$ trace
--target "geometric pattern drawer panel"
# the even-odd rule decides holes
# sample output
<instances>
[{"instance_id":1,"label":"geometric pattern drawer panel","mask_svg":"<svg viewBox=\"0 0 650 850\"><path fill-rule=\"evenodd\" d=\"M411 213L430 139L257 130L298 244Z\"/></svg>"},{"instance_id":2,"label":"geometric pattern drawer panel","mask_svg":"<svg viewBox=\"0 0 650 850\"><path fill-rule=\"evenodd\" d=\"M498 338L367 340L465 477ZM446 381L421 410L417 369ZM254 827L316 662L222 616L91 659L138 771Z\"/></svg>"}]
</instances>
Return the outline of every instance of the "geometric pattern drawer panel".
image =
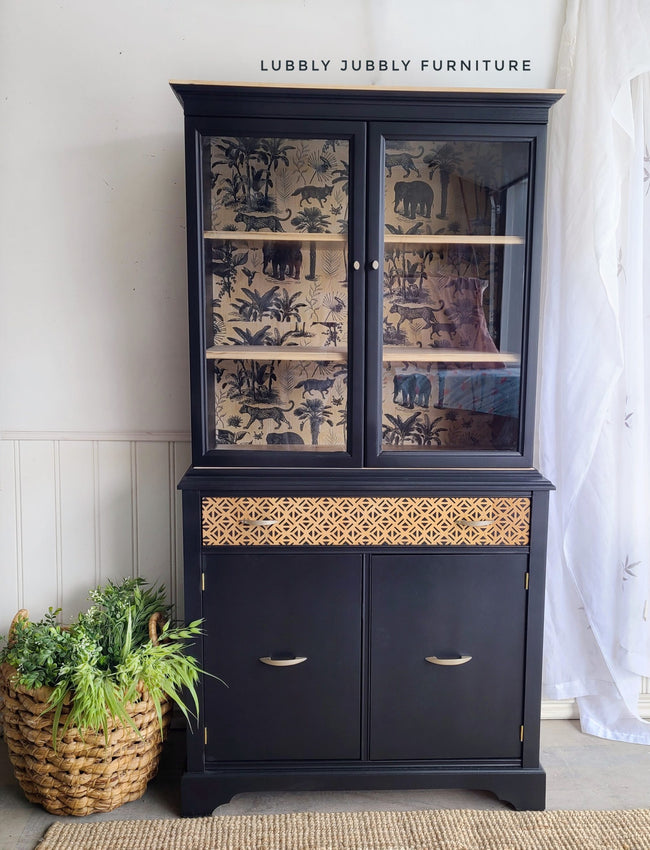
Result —
<instances>
[{"instance_id":1,"label":"geometric pattern drawer panel","mask_svg":"<svg viewBox=\"0 0 650 850\"><path fill-rule=\"evenodd\" d=\"M202 501L202 546L234 545L239 546L456 546L461 545L484 546L504 545L525 546L529 544L530 498L521 497L204 497Z\"/></svg>"}]
</instances>

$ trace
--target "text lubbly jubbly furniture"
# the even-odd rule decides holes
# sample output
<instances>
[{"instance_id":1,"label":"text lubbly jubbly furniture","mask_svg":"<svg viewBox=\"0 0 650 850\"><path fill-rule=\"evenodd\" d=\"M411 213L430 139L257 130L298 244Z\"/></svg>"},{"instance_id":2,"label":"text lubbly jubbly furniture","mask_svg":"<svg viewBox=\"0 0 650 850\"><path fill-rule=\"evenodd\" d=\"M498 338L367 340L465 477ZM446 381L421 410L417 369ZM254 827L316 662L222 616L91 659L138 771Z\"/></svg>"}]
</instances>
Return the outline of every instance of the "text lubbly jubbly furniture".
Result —
<instances>
[{"instance_id":1,"label":"text lubbly jubbly furniture","mask_svg":"<svg viewBox=\"0 0 650 850\"><path fill-rule=\"evenodd\" d=\"M198 660L229 685L205 677L202 688L202 727L190 734L182 792L184 814L207 814L237 792L259 790L461 788L490 790L519 809L545 807L545 774L539 762L539 724L546 525L549 484L532 466L546 117L559 92L526 92L317 88L172 82L185 113L193 463L179 484L183 492L186 615L205 619Z\"/></svg>"}]
</instances>

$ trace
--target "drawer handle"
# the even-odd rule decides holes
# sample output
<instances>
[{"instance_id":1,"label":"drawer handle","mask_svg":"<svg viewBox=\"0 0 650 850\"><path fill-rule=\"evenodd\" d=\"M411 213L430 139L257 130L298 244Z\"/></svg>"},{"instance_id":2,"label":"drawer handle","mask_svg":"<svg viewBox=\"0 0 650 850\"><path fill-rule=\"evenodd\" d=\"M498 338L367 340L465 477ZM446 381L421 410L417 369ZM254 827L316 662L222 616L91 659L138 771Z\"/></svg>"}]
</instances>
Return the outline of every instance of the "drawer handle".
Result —
<instances>
[{"instance_id":1,"label":"drawer handle","mask_svg":"<svg viewBox=\"0 0 650 850\"><path fill-rule=\"evenodd\" d=\"M274 519L262 519L258 520L246 519L242 519L241 524L245 526L266 527L272 526L278 523L278 520Z\"/></svg>"},{"instance_id":2,"label":"drawer handle","mask_svg":"<svg viewBox=\"0 0 650 850\"><path fill-rule=\"evenodd\" d=\"M471 528L469 527L482 528L489 527L495 523L495 520L479 520L473 521L462 519L458 519L456 522L457 525L463 528Z\"/></svg>"},{"instance_id":3,"label":"drawer handle","mask_svg":"<svg viewBox=\"0 0 650 850\"><path fill-rule=\"evenodd\" d=\"M472 655L462 655L456 658L442 658L435 656L426 657L425 660L430 663L442 666L456 666L465 664L472 660Z\"/></svg>"},{"instance_id":4,"label":"drawer handle","mask_svg":"<svg viewBox=\"0 0 650 850\"><path fill-rule=\"evenodd\" d=\"M281 667L292 666L303 663L307 660L307 657L279 658L274 658L270 656L265 657L260 657L258 661L270 666Z\"/></svg>"}]
</instances>

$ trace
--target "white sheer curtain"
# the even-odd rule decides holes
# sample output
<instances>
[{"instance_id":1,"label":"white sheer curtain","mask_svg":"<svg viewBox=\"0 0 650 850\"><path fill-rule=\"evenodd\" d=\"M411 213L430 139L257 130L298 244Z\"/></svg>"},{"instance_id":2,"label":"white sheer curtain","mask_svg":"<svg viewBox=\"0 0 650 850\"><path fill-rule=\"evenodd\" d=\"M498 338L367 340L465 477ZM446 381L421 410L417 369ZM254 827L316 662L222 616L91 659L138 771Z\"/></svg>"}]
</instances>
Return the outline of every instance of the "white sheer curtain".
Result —
<instances>
[{"instance_id":1,"label":"white sheer curtain","mask_svg":"<svg viewBox=\"0 0 650 850\"><path fill-rule=\"evenodd\" d=\"M568 93L552 110L550 130L540 389L539 466L558 489L551 497L545 660L545 697L552 699L577 698L583 730L603 737L650 744L650 724L637 715L641 677L650 676L650 0L569 0L560 51L557 85Z\"/></svg>"}]
</instances>

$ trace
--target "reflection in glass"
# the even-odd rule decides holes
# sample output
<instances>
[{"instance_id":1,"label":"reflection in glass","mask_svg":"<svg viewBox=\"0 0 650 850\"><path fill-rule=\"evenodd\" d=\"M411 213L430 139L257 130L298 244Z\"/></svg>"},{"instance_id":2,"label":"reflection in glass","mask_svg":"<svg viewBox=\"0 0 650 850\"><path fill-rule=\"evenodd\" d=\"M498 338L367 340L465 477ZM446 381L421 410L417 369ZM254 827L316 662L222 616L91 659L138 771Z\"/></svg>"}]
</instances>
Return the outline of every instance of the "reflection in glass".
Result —
<instances>
[{"instance_id":1,"label":"reflection in glass","mask_svg":"<svg viewBox=\"0 0 650 850\"><path fill-rule=\"evenodd\" d=\"M385 200L383 297L382 440L384 451L433 450L517 450L519 437L520 376L529 150L528 143L489 141L385 141Z\"/></svg>"}]
</instances>

